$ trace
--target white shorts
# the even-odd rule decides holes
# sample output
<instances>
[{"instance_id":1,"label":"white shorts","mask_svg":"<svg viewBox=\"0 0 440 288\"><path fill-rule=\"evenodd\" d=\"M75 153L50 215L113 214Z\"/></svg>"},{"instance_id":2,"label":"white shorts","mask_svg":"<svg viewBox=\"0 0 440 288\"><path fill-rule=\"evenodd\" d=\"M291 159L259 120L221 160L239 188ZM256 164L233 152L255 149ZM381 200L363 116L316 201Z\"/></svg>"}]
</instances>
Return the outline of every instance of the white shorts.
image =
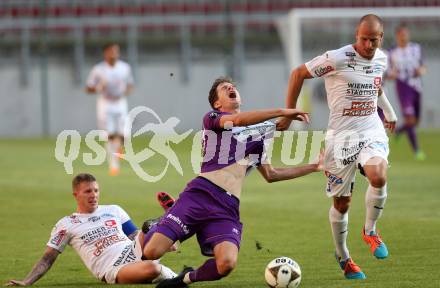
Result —
<instances>
[{"instance_id":1,"label":"white shorts","mask_svg":"<svg viewBox=\"0 0 440 288\"><path fill-rule=\"evenodd\" d=\"M106 99L101 96L97 100L97 116L98 128L106 131L110 135L115 134L124 135L124 127L125 123L128 113L128 108L127 101L125 97L114 101Z\"/></svg>"},{"instance_id":2,"label":"white shorts","mask_svg":"<svg viewBox=\"0 0 440 288\"><path fill-rule=\"evenodd\" d=\"M332 141L326 141L325 156L324 165L325 173L328 179L326 189L326 193L328 197L336 197L351 196L353 189L355 180L356 170L359 164L363 167L368 160L374 157L379 157L383 159L388 163L388 159L389 149L387 141L371 141L366 140L353 143L353 142L348 145L337 145Z\"/></svg>"},{"instance_id":3,"label":"white shorts","mask_svg":"<svg viewBox=\"0 0 440 288\"><path fill-rule=\"evenodd\" d=\"M134 241L123 249L115 261L107 270L104 277L105 282L111 284L115 284L118 272L122 268L128 264L142 261L142 254L143 254L141 245L140 241L140 237L141 233L138 233Z\"/></svg>"}]
</instances>

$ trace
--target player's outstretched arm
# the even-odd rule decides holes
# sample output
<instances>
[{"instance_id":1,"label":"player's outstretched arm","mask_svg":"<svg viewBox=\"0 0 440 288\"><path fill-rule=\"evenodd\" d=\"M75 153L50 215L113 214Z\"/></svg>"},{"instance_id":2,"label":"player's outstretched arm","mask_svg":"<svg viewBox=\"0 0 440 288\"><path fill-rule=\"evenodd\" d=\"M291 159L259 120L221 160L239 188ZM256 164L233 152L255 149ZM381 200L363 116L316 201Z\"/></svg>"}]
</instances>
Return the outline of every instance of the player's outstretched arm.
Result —
<instances>
[{"instance_id":1,"label":"player's outstretched arm","mask_svg":"<svg viewBox=\"0 0 440 288\"><path fill-rule=\"evenodd\" d=\"M304 64L293 70L289 78L287 91L286 106L288 108L296 108L298 98L303 85L304 80L307 79L313 78ZM288 129L290 125L292 120L284 117L277 122L277 130L283 131Z\"/></svg>"},{"instance_id":2,"label":"player's outstretched arm","mask_svg":"<svg viewBox=\"0 0 440 288\"><path fill-rule=\"evenodd\" d=\"M263 177L264 177L266 181L270 183L280 181L293 179L299 177L304 176L313 172L323 171L323 163L324 155L322 150L321 152L317 163L304 165L303 166L293 167L280 168L274 167L270 164L263 164L258 167L258 170Z\"/></svg>"},{"instance_id":3,"label":"player's outstretched arm","mask_svg":"<svg viewBox=\"0 0 440 288\"><path fill-rule=\"evenodd\" d=\"M227 128L230 126L236 127L245 126L256 124L271 119L278 117L284 117L291 120L289 121L295 120L309 122L309 118L308 113L301 111L297 109L274 109L260 110L244 112L236 113L237 114L222 115L219 122L221 128Z\"/></svg>"},{"instance_id":4,"label":"player's outstretched arm","mask_svg":"<svg viewBox=\"0 0 440 288\"><path fill-rule=\"evenodd\" d=\"M4 286L27 286L31 285L41 278L51 267L57 258L60 253L57 250L50 247L47 247L46 251L42 257L34 266L31 272L27 275L25 279L21 280L11 280Z\"/></svg>"}]
</instances>

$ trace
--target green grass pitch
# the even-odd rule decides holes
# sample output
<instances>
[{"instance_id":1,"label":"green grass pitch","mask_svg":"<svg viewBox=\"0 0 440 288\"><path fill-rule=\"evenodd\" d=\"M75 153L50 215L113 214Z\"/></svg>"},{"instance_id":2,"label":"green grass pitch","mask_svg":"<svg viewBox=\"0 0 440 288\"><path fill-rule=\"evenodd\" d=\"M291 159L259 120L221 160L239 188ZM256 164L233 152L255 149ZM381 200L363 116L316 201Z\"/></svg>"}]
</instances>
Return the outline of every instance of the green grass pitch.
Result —
<instances>
[{"instance_id":1,"label":"green grass pitch","mask_svg":"<svg viewBox=\"0 0 440 288\"><path fill-rule=\"evenodd\" d=\"M221 281L194 284L193 287L264 287L264 266L272 259L279 256L288 256L300 263L303 277L301 287L440 287L440 154L437 150L440 143L440 132L420 132L422 146L428 156L426 161L420 162L414 161L405 138L398 143L391 141L391 150L388 188L389 196L384 214L378 226L389 248L390 256L387 260L376 260L361 239L361 230L364 220L364 194L367 182L358 175L350 216L348 244L353 258L368 276L366 281L351 281L345 280L333 256L333 247L328 219L328 212L331 202L324 194L326 180L321 172L295 180L269 184L255 171L249 176L245 183L241 201L241 213L244 231L238 266L232 274ZM56 161L54 155L55 139L39 140L13 140L1 139L0 144L1 155L0 160L0 285L11 279L22 279L41 256L52 228L58 219L73 212L75 205L70 189L71 175L66 174L61 163ZM124 163L121 175L117 177L108 177L106 164L99 166L85 166L80 159L73 163L74 173L90 172L96 175L101 187L101 204L118 204L128 211L134 221L139 225L144 219L159 215L161 211L155 200L155 191L167 191L176 196L194 175L189 166L190 141L174 146L183 166L185 175L181 176L171 167L165 178L156 183L146 183L134 174L128 164ZM104 285L91 275L71 248L67 248L47 274L34 285L41 287L95 287ZM201 256L195 238L183 243L179 252L170 254L163 258L163 263L178 271L185 265L199 266L205 258ZM162 158L154 156L143 166L150 171L158 171L164 163ZM80 153L88 152L83 146Z\"/></svg>"}]
</instances>

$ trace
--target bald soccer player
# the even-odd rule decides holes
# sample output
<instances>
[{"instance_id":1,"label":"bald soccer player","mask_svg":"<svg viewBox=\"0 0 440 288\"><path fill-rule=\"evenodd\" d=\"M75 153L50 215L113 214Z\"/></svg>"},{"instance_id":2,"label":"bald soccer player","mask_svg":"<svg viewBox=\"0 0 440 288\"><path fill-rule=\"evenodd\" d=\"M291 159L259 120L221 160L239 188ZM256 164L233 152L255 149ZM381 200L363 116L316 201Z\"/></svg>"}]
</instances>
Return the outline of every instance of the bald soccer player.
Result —
<instances>
[{"instance_id":1,"label":"bald soccer player","mask_svg":"<svg viewBox=\"0 0 440 288\"><path fill-rule=\"evenodd\" d=\"M330 209L329 216L336 252L336 258L347 279L366 279L365 275L357 264L351 258L346 243L348 232L348 212L354 185L355 175L358 168L366 177L369 183L365 198L366 210L365 224L362 228L362 237L369 246L372 253L377 259L385 259L388 255L387 248L376 230L376 223L382 213L387 196L388 138L377 112L377 106L383 109L385 116L385 127L394 130L397 118L386 96L381 90L382 77L387 67L387 55L380 49L384 33L382 20L376 15L371 14L361 17L356 30L356 42L336 50L330 50L293 70L288 83L287 108L295 108L304 80L317 77L324 77L330 114L325 143L324 167L327 178L326 195L333 198L333 204ZM291 119L283 118L277 124L279 130L288 129Z\"/></svg>"}]
</instances>

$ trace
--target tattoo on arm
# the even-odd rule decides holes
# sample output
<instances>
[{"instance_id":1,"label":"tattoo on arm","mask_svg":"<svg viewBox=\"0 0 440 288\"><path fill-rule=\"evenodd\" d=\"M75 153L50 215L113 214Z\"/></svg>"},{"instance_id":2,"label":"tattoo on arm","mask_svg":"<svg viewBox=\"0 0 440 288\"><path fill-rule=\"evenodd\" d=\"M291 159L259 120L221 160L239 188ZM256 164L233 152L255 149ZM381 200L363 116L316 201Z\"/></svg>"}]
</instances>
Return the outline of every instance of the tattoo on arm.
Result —
<instances>
[{"instance_id":1,"label":"tattoo on arm","mask_svg":"<svg viewBox=\"0 0 440 288\"><path fill-rule=\"evenodd\" d=\"M52 248L48 247L43 256L34 266L31 271L26 277L23 281L24 282L28 285L32 284L42 277L51 267L60 253L56 250Z\"/></svg>"}]
</instances>

